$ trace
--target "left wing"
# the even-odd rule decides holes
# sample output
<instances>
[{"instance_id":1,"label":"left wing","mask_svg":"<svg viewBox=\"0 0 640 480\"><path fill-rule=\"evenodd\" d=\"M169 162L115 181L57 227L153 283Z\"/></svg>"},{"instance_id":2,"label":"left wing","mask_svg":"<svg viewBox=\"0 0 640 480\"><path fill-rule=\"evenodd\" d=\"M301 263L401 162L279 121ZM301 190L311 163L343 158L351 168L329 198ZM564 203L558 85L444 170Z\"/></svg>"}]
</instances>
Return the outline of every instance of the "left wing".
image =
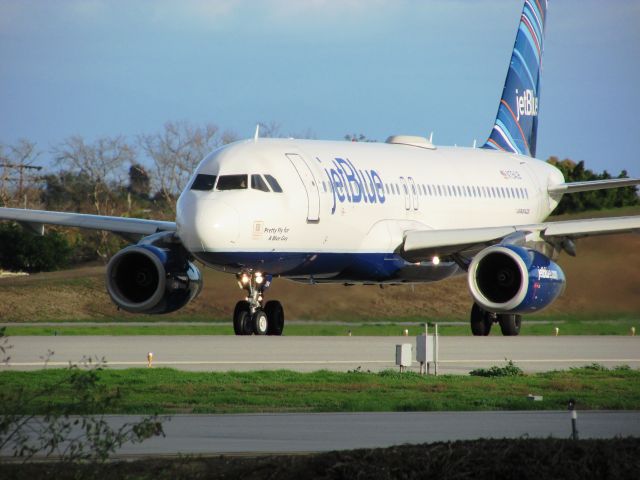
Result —
<instances>
[{"instance_id":1,"label":"left wing","mask_svg":"<svg viewBox=\"0 0 640 480\"><path fill-rule=\"evenodd\" d=\"M496 243L523 240L528 236L538 237L543 240L553 243L568 239L574 239L588 236L635 232L640 234L640 216L619 217L548 222L536 224L480 228L440 230L414 230L406 232L401 249L402 256L410 261L417 261L463 252L473 252Z\"/></svg>"},{"instance_id":2,"label":"left wing","mask_svg":"<svg viewBox=\"0 0 640 480\"><path fill-rule=\"evenodd\" d=\"M176 223L172 222L133 218L106 216L88 214L7 208L0 208L0 220L13 220L28 227L32 230L41 234L45 224L57 225L110 231L121 235L129 239L133 239L163 231L176 231Z\"/></svg>"}]
</instances>

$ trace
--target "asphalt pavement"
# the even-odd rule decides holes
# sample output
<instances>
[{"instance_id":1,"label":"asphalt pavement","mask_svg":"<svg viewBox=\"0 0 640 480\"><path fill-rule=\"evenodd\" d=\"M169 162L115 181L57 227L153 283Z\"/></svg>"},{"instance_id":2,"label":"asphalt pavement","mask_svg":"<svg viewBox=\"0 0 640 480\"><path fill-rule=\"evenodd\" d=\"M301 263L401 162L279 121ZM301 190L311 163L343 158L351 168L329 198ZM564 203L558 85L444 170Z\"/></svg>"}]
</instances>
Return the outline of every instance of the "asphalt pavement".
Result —
<instances>
[{"instance_id":1,"label":"asphalt pavement","mask_svg":"<svg viewBox=\"0 0 640 480\"><path fill-rule=\"evenodd\" d=\"M568 411L516 411L510 412L449 412L361 413L275 414L212 415L176 415L163 421L166 437L157 437L136 445L125 445L117 452L119 456L137 456L191 454L240 454L293 453L383 447L397 445L484 438L517 438L525 436L533 438L569 438L571 434L571 419ZM616 436L640 436L640 412L579 411L577 425L580 438L612 438ZM111 426L117 428L125 423L140 420L138 416L109 415L105 417Z\"/></svg>"},{"instance_id":2,"label":"asphalt pavement","mask_svg":"<svg viewBox=\"0 0 640 480\"><path fill-rule=\"evenodd\" d=\"M0 369L31 369L65 367L70 363L80 363L83 358L104 359L110 368L146 367L148 352L153 353L153 366L206 371L285 369L300 371L311 371L323 369L343 371L359 368L374 371L395 368L395 345L409 343L413 348L413 370L420 368L415 361L416 337L285 337L181 336L16 336L11 338L10 362L1 365ZM628 365L634 368L640 368L640 337L605 336L511 337L494 336L486 337L439 337L439 373L467 373L473 369L503 364L510 359L527 372L546 371L596 363L607 366Z\"/></svg>"}]
</instances>

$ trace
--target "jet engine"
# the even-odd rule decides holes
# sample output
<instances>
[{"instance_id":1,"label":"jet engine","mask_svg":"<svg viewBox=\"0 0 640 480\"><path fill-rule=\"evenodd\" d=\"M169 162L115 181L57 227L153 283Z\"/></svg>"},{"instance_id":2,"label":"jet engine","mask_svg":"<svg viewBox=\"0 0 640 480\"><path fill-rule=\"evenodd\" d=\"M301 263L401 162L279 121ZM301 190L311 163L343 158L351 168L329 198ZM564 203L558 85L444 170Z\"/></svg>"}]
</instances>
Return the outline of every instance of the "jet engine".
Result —
<instances>
[{"instance_id":1,"label":"jet engine","mask_svg":"<svg viewBox=\"0 0 640 480\"><path fill-rule=\"evenodd\" d=\"M468 273L468 284L475 302L483 309L490 312L518 314L538 311L549 305L564 291L565 277L560 267L544 255L534 250L514 245L497 245L486 248L476 255L470 265Z\"/></svg>"},{"instance_id":2,"label":"jet engine","mask_svg":"<svg viewBox=\"0 0 640 480\"><path fill-rule=\"evenodd\" d=\"M155 244L144 240L138 244L126 247L111 258L107 266L106 277L107 289L114 303L124 310L134 313L159 314L172 312L183 307L200 293L202 285L201 274L195 265L188 260L188 254L181 244Z\"/></svg>"}]
</instances>

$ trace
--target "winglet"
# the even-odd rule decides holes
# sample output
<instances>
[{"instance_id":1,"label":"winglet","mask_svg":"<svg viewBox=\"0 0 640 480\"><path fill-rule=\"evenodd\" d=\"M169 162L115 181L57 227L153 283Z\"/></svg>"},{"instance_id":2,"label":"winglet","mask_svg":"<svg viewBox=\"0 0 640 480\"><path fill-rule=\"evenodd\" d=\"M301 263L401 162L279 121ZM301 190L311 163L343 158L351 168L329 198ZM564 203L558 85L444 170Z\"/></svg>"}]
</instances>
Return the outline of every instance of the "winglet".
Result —
<instances>
[{"instance_id":1,"label":"winglet","mask_svg":"<svg viewBox=\"0 0 640 480\"><path fill-rule=\"evenodd\" d=\"M535 157L536 147L541 72L544 37L548 0L525 0L514 47L495 123L490 135L483 148L495 149Z\"/></svg>"}]
</instances>

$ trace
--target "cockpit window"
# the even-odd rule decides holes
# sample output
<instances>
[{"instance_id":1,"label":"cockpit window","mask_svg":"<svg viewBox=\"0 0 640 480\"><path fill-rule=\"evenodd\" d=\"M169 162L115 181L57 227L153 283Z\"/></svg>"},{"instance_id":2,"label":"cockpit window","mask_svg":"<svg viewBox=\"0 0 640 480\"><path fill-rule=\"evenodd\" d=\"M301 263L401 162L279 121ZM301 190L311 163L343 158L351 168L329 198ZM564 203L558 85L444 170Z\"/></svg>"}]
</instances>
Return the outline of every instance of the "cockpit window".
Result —
<instances>
[{"instance_id":1,"label":"cockpit window","mask_svg":"<svg viewBox=\"0 0 640 480\"><path fill-rule=\"evenodd\" d=\"M277 181L274 177L269 174L265 174L264 176L273 191L278 193L282 193L282 189Z\"/></svg>"},{"instance_id":2,"label":"cockpit window","mask_svg":"<svg viewBox=\"0 0 640 480\"><path fill-rule=\"evenodd\" d=\"M248 176L245 174L241 175L223 175L218 178L217 187L216 185L217 190L225 190L246 189Z\"/></svg>"},{"instance_id":3,"label":"cockpit window","mask_svg":"<svg viewBox=\"0 0 640 480\"><path fill-rule=\"evenodd\" d=\"M213 189L216 179L216 175L202 174L198 174L193 182L191 186L191 190L209 191Z\"/></svg>"},{"instance_id":4,"label":"cockpit window","mask_svg":"<svg viewBox=\"0 0 640 480\"><path fill-rule=\"evenodd\" d=\"M251 177L251 188L265 192L269 192L270 191L267 185L260 174L252 174Z\"/></svg>"}]
</instances>

